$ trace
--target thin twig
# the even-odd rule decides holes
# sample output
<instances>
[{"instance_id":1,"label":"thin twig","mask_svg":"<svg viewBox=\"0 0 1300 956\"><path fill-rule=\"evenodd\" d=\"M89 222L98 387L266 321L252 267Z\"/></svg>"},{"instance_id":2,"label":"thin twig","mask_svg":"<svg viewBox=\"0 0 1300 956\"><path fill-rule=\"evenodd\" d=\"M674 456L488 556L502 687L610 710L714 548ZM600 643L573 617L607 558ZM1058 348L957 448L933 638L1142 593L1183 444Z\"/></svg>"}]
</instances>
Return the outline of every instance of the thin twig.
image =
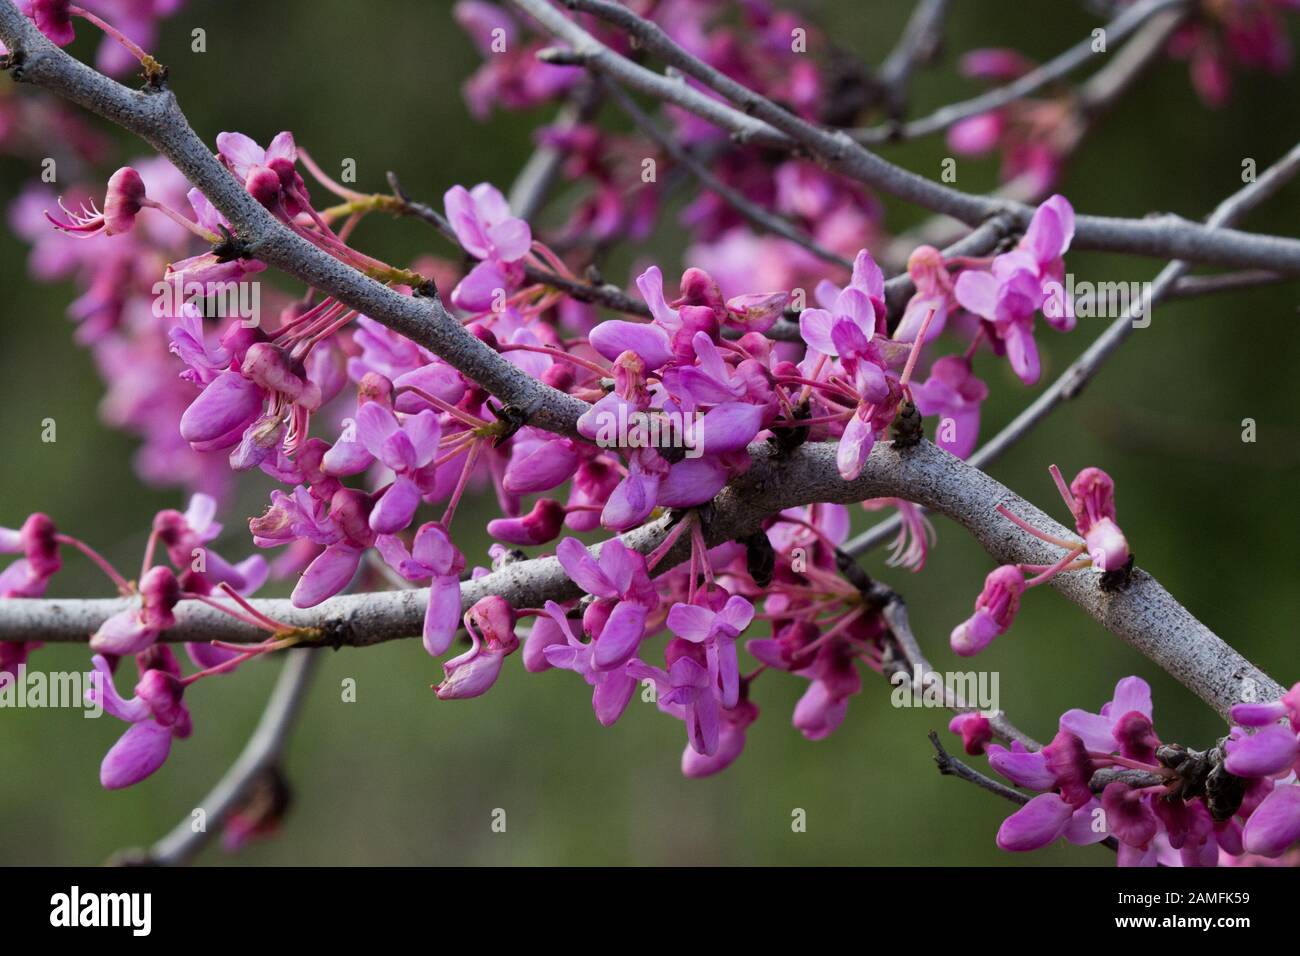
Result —
<instances>
[{"instance_id":1,"label":"thin twig","mask_svg":"<svg viewBox=\"0 0 1300 956\"><path fill-rule=\"evenodd\" d=\"M1188 10L1172 9L1153 17L1099 70L1085 81L1072 101L1074 115L1064 119L1053 146L1062 162L1073 156L1082 144L1123 96L1163 53L1170 37L1186 18ZM886 261L903 261L916 244L925 243L941 246L951 241L958 224L946 216L937 216L891 239L884 257ZM1041 176L1031 171L1006 182L989 195L991 199L1034 204L1049 195L1050 187Z\"/></svg>"},{"instance_id":2,"label":"thin twig","mask_svg":"<svg viewBox=\"0 0 1300 956\"><path fill-rule=\"evenodd\" d=\"M929 687L936 687L941 694L944 706L958 713L977 711L978 707L963 699L961 695L945 685L941 674L934 670L921 648L911 628L906 602L897 591L867 575L850 554L836 548L838 568L846 578L881 615L888 628L895 647L901 657L885 668L887 678L901 672L907 675L914 693L924 694ZM995 715L985 715L995 736L1007 742L1018 741L1031 751L1041 749L1041 743L1016 727L1000 709Z\"/></svg>"},{"instance_id":3,"label":"thin twig","mask_svg":"<svg viewBox=\"0 0 1300 956\"><path fill-rule=\"evenodd\" d=\"M576 419L588 409L587 403L532 378L470 333L444 307L432 286L416 296L403 295L326 253L286 227L250 195L240 182L220 163L189 124L170 89L134 91L93 70L51 43L10 0L0 0L0 39L10 51L9 62L14 78L49 90L139 135L170 161L228 219L238 240L241 257L254 258L277 268L431 350L514 409L533 426L569 435L576 434Z\"/></svg>"},{"instance_id":4,"label":"thin twig","mask_svg":"<svg viewBox=\"0 0 1300 956\"><path fill-rule=\"evenodd\" d=\"M169 866L180 865L189 861L217 834L229 815L243 803L259 776L279 763L292 728L301 710L321 655L320 650L294 649L287 652L280 673L257 726L239 756L221 779L197 806L205 815L204 826L197 828L189 815L143 854L143 862Z\"/></svg>"},{"instance_id":5,"label":"thin twig","mask_svg":"<svg viewBox=\"0 0 1300 956\"><path fill-rule=\"evenodd\" d=\"M945 106L924 117L901 125L892 123L851 131L850 135L858 142L869 145L901 140L909 140L939 132L965 119L1001 108L1023 98L1064 77L1097 55L1094 49L1095 39L1090 35L1051 60L1039 66L1012 82L967 100ZM1119 41L1158 13L1178 7L1186 7L1189 0L1149 0L1126 8L1104 30L1107 44Z\"/></svg>"},{"instance_id":6,"label":"thin twig","mask_svg":"<svg viewBox=\"0 0 1300 956\"><path fill-rule=\"evenodd\" d=\"M571 48L570 59L611 76L625 86L676 104L731 133L743 141L813 155L837 171L903 200L974 225L1001 211L1010 213L1025 227L1036 210L1029 205L965 193L897 166L872 153L841 130L831 131L802 119L732 79L683 49L655 24L608 0L564 0L570 8L597 15L633 36L638 43L674 67L721 94L730 104L640 65L616 53L544 0L509 0ZM1183 259L1238 268L1264 268L1300 274L1300 240L1228 230L1215 231L1172 214L1137 219L1076 215L1075 248L1101 249L1167 259Z\"/></svg>"},{"instance_id":7,"label":"thin twig","mask_svg":"<svg viewBox=\"0 0 1300 956\"><path fill-rule=\"evenodd\" d=\"M1027 795L1003 784L977 771L949 754L943 746L937 733L933 730L928 733L928 737L936 752L935 762L941 774L955 776L974 784L994 794L1020 806L1027 804L1031 798Z\"/></svg>"},{"instance_id":8,"label":"thin twig","mask_svg":"<svg viewBox=\"0 0 1300 956\"><path fill-rule=\"evenodd\" d=\"M1105 330L1058 378L1009 424L970 456L969 463L976 468L983 468L1019 441L1060 405L1076 397L1136 327L1134 310L1131 306ZM1206 220L1208 227L1215 228L1234 221L1258 206L1286 184L1300 169L1300 143L1247 185L1220 203ZM856 557L894 536L901 525L901 519L896 516L874 526L846 543L844 549ZM1163 299L1189 269L1189 262L1175 261L1168 264L1153 280L1149 304L1153 305Z\"/></svg>"},{"instance_id":9,"label":"thin twig","mask_svg":"<svg viewBox=\"0 0 1300 956\"><path fill-rule=\"evenodd\" d=\"M907 96L911 78L917 66L933 57L942 43L944 22L950 5L949 0L918 0L897 44L885 59L876 75L876 81L882 93L885 109L891 118L901 117L906 107Z\"/></svg>"},{"instance_id":10,"label":"thin twig","mask_svg":"<svg viewBox=\"0 0 1300 956\"><path fill-rule=\"evenodd\" d=\"M846 269L852 269L852 262L827 249L786 219L761 207L721 180L687 150L682 147L636 104L634 100L613 80L604 77L603 82L615 101L637 126L698 180L708 190L716 194L745 218L760 228L793 242L821 259Z\"/></svg>"}]
</instances>

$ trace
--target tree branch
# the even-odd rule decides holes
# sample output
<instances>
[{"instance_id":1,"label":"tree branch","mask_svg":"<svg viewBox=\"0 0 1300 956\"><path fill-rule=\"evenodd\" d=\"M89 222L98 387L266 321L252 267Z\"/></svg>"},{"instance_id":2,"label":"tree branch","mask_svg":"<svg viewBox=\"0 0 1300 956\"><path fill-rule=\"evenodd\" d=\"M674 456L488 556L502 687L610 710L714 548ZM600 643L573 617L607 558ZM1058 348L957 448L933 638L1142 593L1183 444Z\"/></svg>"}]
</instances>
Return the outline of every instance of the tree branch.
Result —
<instances>
[{"instance_id":1,"label":"tree branch","mask_svg":"<svg viewBox=\"0 0 1300 956\"><path fill-rule=\"evenodd\" d=\"M911 628L906 602L895 590L869 577L846 552L837 548L837 559L842 573L862 593L864 598L880 613L889 630L898 658L886 663L885 677L901 672L908 675L914 693L923 694L933 686L939 691L944 706L958 713L975 711L979 709L945 685L942 675L935 671L922 650ZM987 717L994 735L1007 742L1018 741L1031 750L1040 749L1041 744L1010 722L1002 711Z\"/></svg>"},{"instance_id":2,"label":"tree branch","mask_svg":"<svg viewBox=\"0 0 1300 956\"><path fill-rule=\"evenodd\" d=\"M873 127L851 131L850 135L858 142L869 145L917 138L941 131L962 120L1006 106L1064 77L1096 55L1093 49L1094 38L1090 35L1054 58L1012 82L967 100L947 105L924 117L902 124L886 123ZM1188 0L1148 0L1126 8L1104 29L1107 44L1121 40L1157 14L1173 8L1186 8Z\"/></svg>"},{"instance_id":3,"label":"tree branch","mask_svg":"<svg viewBox=\"0 0 1300 956\"><path fill-rule=\"evenodd\" d=\"M287 652L280 673L257 726L239 756L209 793L196 806L205 812L205 827L196 831L189 815L146 851L125 851L118 856L121 861L137 864L172 866L186 864L215 837L230 814L243 804L261 774L275 767L281 759L291 730L301 709L320 660L319 654L309 650L294 649Z\"/></svg>"},{"instance_id":4,"label":"tree branch","mask_svg":"<svg viewBox=\"0 0 1300 956\"><path fill-rule=\"evenodd\" d=\"M553 35L572 46L573 58L629 87L678 105L749 143L811 154L838 171L903 200L974 225L999 212L1008 212L1024 227L1035 212L1030 205L965 193L887 162L852 139L845 131L831 131L806 121L728 77L681 48L658 27L611 0L563 0L571 8L599 16L631 35L645 48L728 99L734 106L619 56L544 0L509 0ZM1215 264L1239 268L1265 268L1300 274L1300 240L1228 230L1215 231L1171 214L1135 219L1082 215L1076 217L1075 247Z\"/></svg>"},{"instance_id":5,"label":"tree branch","mask_svg":"<svg viewBox=\"0 0 1300 956\"><path fill-rule=\"evenodd\" d=\"M194 132L169 89L133 91L79 62L48 41L10 0L0 0L0 38L8 48L10 68L16 79L47 89L109 120L144 139L175 166L231 223L247 255L272 265L427 348L524 415L533 426L570 435L575 433L575 421L588 408L585 402L536 381L469 333L442 305L436 294L405 297L318 249L280 223L244 189Z\"/></svg>"},{"instance_id":6,"label":"tree branch","mask_svg":"<svg viewBox=\"0 0 1300 956\"><path fill-rule=\"evenodd\" d=\"M710 169L677 143L648 116L616 82L604 77L599 77L619 106L641 130L698 180L704 188L716 194L749 221L760 228L786 239L805 249L821 259L846 269L852 269L852 263L841 256L825 248L786 219L757 205L714 175Z\"/></svg>"},{"instance_id":7,"label":"tree branch","mask_svg":"<svg viewBox=\"0 0 1300 956\"><path fill-rule=\"evenodd\" d=\"M1039 530L1061 538L1073 533L993 479L927 441L900 453L888 442L877 442L859 478L847 482L838 475L834 443L806 444L784 459L765 443L750 446L754 464L713 499L713 516L704 529L711 545L753 534L775 512L813 502L849 503L877 497L903 497L946 515L966 528L998 563L1051 564L1061 557L1054 548L1002 518L995 509L1002 503ZM1103 591L1099 574L1085 571L1057 575L1050 585L1189 688L1226 718L1233 703L1278 698L1283 689L1190 614L1150 574L1136 568L1125 590ZM420 634L428 596L428 589L339 596L310 609L295 608L286 600L253 601L256 608L290 626L322 628L321 646L367 645ZM124 599L80 600L20 600L0 601L0 640L83 642L110 615L131 605ZM489 594L501 595L515 607L539 607L547 600L575 599L580 592L553 556L507 564L498 571L461 584L464 608ZM258 641L266 636L201 603L182 602L176 609L177 624L162 635L167 641ZM626 544L645 554L661 542L678 515L673 513L621 536ZM658 566L665 571L688 558L689 546L684 535Z\"/></svg>"},{"instance_id":8,"label":"tree branch","mask_svg":"<svg viewBox=\"0 0 1300 956\"><path fill-rule=\"evenodd\" d=\"M1131 306L1119 317L1042 393L1011 422L970 456L969 463L976 468L983 468L1019 441L1060 405L1076 397L1135 328L1135 312ZM1251 182L1219 204L1206 220L1207 227L1212 229L1231 222L1248 213L1274 194L1300 171L1300 143ZM859 555L889 539L898 531L902 521L896 517L880 523L848 542L844 548L850 554ZM1168 264L1152 281L1150 300L1152 306L1165 297L1184 276L1191 264L1184 261L1175 261Z\"/></svg>"},{"instance_id":9,"label":"tree branch","mask_svg":"<svg viewBox=\"0 0 1300 956\"><path fill-rule=\"evenodd\" d=\"M885 59L875 77L883 96L885 109L891 118L901 117L906 107L907 93L912 74L920 63L931 58L941 45L943 37L943 24L950 5L949 0L919 0L896 46Z\"/></svg>"}]
</instances>

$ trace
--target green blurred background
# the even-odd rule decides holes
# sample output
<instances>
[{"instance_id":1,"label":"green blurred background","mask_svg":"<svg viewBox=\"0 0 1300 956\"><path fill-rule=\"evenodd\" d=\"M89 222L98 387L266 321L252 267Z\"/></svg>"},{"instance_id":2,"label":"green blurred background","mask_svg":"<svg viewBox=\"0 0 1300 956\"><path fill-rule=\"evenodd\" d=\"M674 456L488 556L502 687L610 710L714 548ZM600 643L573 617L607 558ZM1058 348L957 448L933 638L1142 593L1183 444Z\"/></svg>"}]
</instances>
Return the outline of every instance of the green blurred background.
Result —
<instances>
[{"instance_id":1,"label":"green blurred background","mask_svg":"<svg viewBox=\"0 0 1300 956\"><path fill-rule=\"evenodd\" d=\"M263 864L1112 864L1108 851L1060 846L1019 858L998 852L992 838L1009 805L935 771L925 733L947 724L943 712L891 709L887 687L869 677L840 731L809 744L789 724L803 681L775 673L755 686L762 715L738 764L714 779L687 781L678 772L683 726L636 701L613 729L595 723L587 689L573 673L526 674L515 658L486 698L441 704L427 688L441 673L415 640L328 654L286 758L297 801L280 835L233 858L209 848L200 861ZM1296 374L1300 353L1294 286L1162 306L1084 394L990 469L1000 481L1062 516L1046 467L1104 466L1117 480L1120 519L1139 560L1202 620L1285 684L1297 679L1296 482L1300 467ZM436 198L450 185L488 180L506 187L530 150L532 127L548 115L499 115L483 126L468 118L458 89L479 58L449 17L450 3L406 0L361 4L344 0L193 0L165 28L158 51L195 126L209 142L222 129L238 129L263 142L285 127L328 169L353 156L361 189L384 189L383 172L396 169L412 195ZM137 560L151 513L183 502L180 493L143 490L129 467L134 443L97 422L100 382L64 314L72 288L38 286L24 275L24 245L0 234L3 328L0 351L0 525L12 526L38 508L127 567ZM124 727L69 711L0 712L0 864L88 864L155 839L186 815L239 751L257 719L278 665L266 663L200 686L187 698L197 729L154 777L124 793L97 787L97 764ZM1240 185L1241 159L1254 156L1261 169L1295 142L1300 114L1295 77L1240 76L1231 108L1210 112L1192 94L1184 64L1161 62L1086 143L1061 188L1081 211L1123 216L1164 209L1197 219ZM1063 709L1101 705L1120 676L1139 673L1155 686L1157 732L1165 739L1203 746L1225 730L1218 717L1180 686L1049 589L1032 593L1011 635L994 643L977 665L1000 672L1002 704L1021 727L1046 739ZM955 55L979 46L1010 45L1047 59L1097 25L1075 2L964 0L953 5L946 55L915 82L918 111L974 91L954 74ZM905 592L918 633L939 669L967 670L946 648L946 633L967 613L991 561L958 527L938 519L939 544L923 574L885 572L879 552L866 563ZM826 2L805 6L841 45L874 63L894 44L910 2ZM421 225L376 217L358 235L363 247L398 261L447 249ZM1032 397L1004 366L985 361L980 370L993 387L984 427L1001 425ZM1079 279L1150 279L1161 263L1080 253L1069 259ZM1102 329L1094 318L1068 337L1042 331L1046 383ZM1249 228L1295 236L1299 192L1291 188L1246 222ZM103 579L72 558L51 594L106 595ZM683 236L669 220L638 254L654 254L671 276L680 262ZM915 170L935 172L947 149L938 137L887 153ZM237 542L243 517L260 512L268 486L254 482L223 516ZM85 649L47 646L35 659L42 670L84 669ZM994 186L994 162L962 161L958 186L979 192ZM0 159L0 199L7 205L35 166ZM463 510L458 536L471 561L483 562L486 538L471 539L476 515ZM206 29L208 53L189 53L189 31ZM39 441L43 418L58 420L58 443ZM631 260L621 251L605 271L622 280ZM1258 443L1241 442L1242 419L1258 421ZM891 206L890 226L899 230L917 215ZM356 678L357 702L341 702L343 679ZM507 810L507 832L491 831L493 809ZM791 832L793 809L807 811L807 832ZM138 145L118 136L121 161L140 154Z\"/></svg>"}]
</instances>

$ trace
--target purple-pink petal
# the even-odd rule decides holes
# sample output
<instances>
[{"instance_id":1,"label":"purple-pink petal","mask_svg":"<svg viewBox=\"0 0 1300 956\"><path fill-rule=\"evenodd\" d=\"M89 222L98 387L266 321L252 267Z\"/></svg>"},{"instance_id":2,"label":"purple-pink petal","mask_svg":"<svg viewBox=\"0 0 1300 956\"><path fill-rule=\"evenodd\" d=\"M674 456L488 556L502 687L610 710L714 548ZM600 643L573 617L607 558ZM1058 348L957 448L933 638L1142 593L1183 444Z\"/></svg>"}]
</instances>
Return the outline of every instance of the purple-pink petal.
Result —
<instances>
[{"instance_id":1,"label":"purple-pink petal","mask_svg":"<svg viewBox=\"0 0 1300 956\"><path fill-rule=\"evenodd\" d=\"M1252 735L1230 739L1226 745L1227 753L1225 767L1230 773L1242 777L1266 777L1282 773L1292 768L1300 754L1300 743L1294 730L1278 723L1259 730Z\"/></svg>"},{"instance_id":2,"label":"purple-pink petal","mask_svg":"<svg viewBox=\"0 0 1300 956\"><path fill-rule=\"evenodd\" d=\"M1243 846L1247 852L1267 857L1278 857L1300 838L1300 785L1278 785L1257 807L1246 822L1243 832Z\"/></svg>"},{"instance_id":3,"label":"purple-pink petal","mask_svg":"<svg viewBox=\"0 0 1300 956\"><path fill-rule=\"evenodd\" d=\"M1020 852L1035 850L1051 843L1064 833L1074 813L1074 808L1056 793L1045 793L1033 798L1017 811L1004 820L997 833L996 841L999 848L1005 851Z\"/></svg>"},{"instance_id":4,"label":"purple-pink petal","mask_svg":"<svg viewBox=\"0 0 1300 956\"><path fill-rule=\"evenodd\" d=\"M630 601L621 601L614 608L594 644L593 651L593 663L598 670L612 670L620 667L633 656L644 634L647 611L645 607Z\"/></svg>"},{"instance_id":5,"label":"purple-pink petal","mask_svg":"<svg viewBox=\"0 0 1300 956\"><path fill-rule=\"evenodd\" d=\"M163 727L152 720L145 720L132 725L113 746L104 757L100 768L100 782L107 789L119 789L130 786L148 777L163 765L169 753L173 734L171 728Z\"/></svg>"},{"instance_id":6,"label":"purple-pink petal","mask_svg":"<svg viewBox=\"0 0 1300 956\"><path fill-rule=\"evenodd\" d=\"M311 562L302 575L291 595L293 606L301 608L313 607L343 590L351 580L359 565L362 551L346 543L337 543L329 546Z\"/></svg>"}]
</instances>

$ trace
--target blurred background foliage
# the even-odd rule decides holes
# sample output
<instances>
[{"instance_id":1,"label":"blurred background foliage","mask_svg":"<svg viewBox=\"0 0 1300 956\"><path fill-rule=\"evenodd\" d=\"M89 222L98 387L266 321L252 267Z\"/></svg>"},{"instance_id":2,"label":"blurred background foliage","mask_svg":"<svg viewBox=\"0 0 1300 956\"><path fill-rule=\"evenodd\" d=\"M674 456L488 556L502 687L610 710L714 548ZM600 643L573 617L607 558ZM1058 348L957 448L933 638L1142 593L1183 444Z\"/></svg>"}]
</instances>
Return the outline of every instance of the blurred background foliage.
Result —
<instances>
[{"instance_id":1,"label":"blurred background foliage","mask_svg":"<svg viewBox=\"0 0 1300 956\"><path fill-rule=\"evenodd\" d=\"M935 772L925 732L947 725L943 712L892 709L887 686L869 675L842 728L825 742L807 743L789 724L803 681L775 673L755 685L763 717L751 730L746 754L725 774L698 782L679 776L682 725L635 701L617 726L605 730L593 720L587 689L573 673L526 674L515 658L492 693L473 702L439 703L428 689L441 670L411 641L329 654L286 758L297 801L279 836L232 858L210 848L201 861L261 864L1112 864L1105 849L1058 846L1020 858L999 853L992 838L1009 805ZM1138 559L1202 620L1282 682L1295 681L1300 604L1295 553L1300 534L1295 285L1161 306L1091 387L990 469L1004 484L1064 517L1046 469L1101 465L1117 479L1119 515ZM220 130L242 130L262 142L285 127L329 170L354 157L360 189L384 189L384 171L397 170L410 194L436 201L450 184L509 183L530 150L532 130L550 114L497 114L483 126L469 118L458 89L479 60L442 1L192 0L164 29L158 52L195 127L210 142ZM143 489L131 473L133 442L98 423L101 384L64 313L74 290L38 285L25 276L23 244L1 234L0 525L14 525L38 508L127 567L137 561L152 512L182 503L180 492ZM243 746L275 676L272 662L199 686L188 698L197 731L175 747L165 770L125 793L98 788L97 763L124 727L114 719L86 722L78 711L6 711L0 714L0 863L94 864L120 847L147 844L188 814ZM1129 216L1163 209L1197 219L1239 186L1244 156L1262 168L1292 145L1300 128L1296 77L1239 76L1231 107L1210 112L1192 94L1185 65L1163 60L1084 144L1061 187L1080 211ZM1224 732L1223 723L1187 691L1053 592L1034 591L1010 635L994 643L976 666L1000 671L1002 704L1021 727L1046 740L1065 708L1098 709L1119 677L1137 673L1153 683L1160 736L1202 747ZM969 48L1007 44L1045 60L1098 25L1078 4L1056 0L965 0L952 6L946 53L914 83L919 112L974 92L954 71L954 58ZM920 575L885 570L879 551L866 564L908 597L916 630L938 669L969 669L946 649L949 629L967 614L991 561L958 527L938 519L939 545ZM803 5L842 47L877 63L897 37L912 3L826 0ZM448 248L423 225L374 217L357 236L362 247L399 262ZM1069 259L1078 279L1148 280L1162 263L1080 252ZM684 238L670 218L649 243L611 258L605 274L622 281L635 256L653 258L675 275ZM1001 425L1034 396L988 357L978 369L993 387L984 429ZM269 484L252 481L225 512L227 554L245 554L244 518L261 512ZM1102 329L1095 318L1067 337L1041 331L1047 383ZM1250 228L1295 236L1299 193L1294 185L1245 223ZM947 149L939 137L885 151L909 167L935 176ZM74 556L51 594L106 595L105 581ZM484 509L462 509L457 538L472 562L485 563ZM85 648L48 646L35 657L42 669L85 669ZM958 186L979 192L995 186L995 162L961 161ZM0 159L0 199L7 205L36 166ZM901 230L918 214L890 202L890 227ZM140 145L113 131L122 161L141 155ZM190 53L190 29L207 30L207 53ZM57 443L40 442L41 419L57 419ZM1258 442L1242 443L1242 419L1258 422ZM341 702L341 681L357 680L357 702ZM507 810L507 832L491 832L493 809ZM806 810L807 832L791 832L793 809ZM854 509L857 528L875 519Z\"/></svg>"}]
</instances>

